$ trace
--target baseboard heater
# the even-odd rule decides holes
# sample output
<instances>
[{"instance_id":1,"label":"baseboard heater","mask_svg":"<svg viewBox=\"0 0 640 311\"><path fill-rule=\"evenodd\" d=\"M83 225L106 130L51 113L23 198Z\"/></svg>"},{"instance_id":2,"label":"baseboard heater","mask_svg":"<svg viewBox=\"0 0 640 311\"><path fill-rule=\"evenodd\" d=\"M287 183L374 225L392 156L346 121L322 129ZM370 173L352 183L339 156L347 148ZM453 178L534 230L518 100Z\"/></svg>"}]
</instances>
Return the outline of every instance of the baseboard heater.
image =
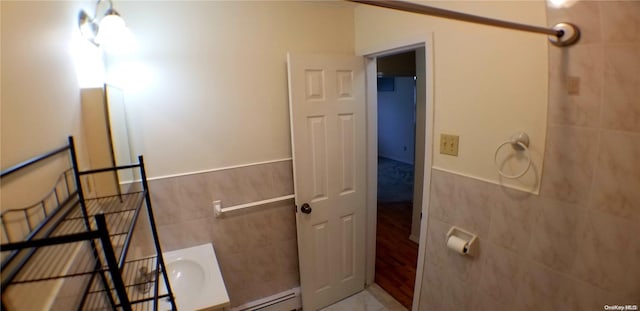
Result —
<instances>
[{"instance_id":1,"label":"baseboard heater","mask_svg":"<svg viewBox=\"0 0 640 311\"><path fill-rule=\"evenodd\" d=\"M231 311L285 311L300 310L301 308L300 288L298 287L267 297L243 304L243 305L231 308Z\"/></svg>"}]
</instances>

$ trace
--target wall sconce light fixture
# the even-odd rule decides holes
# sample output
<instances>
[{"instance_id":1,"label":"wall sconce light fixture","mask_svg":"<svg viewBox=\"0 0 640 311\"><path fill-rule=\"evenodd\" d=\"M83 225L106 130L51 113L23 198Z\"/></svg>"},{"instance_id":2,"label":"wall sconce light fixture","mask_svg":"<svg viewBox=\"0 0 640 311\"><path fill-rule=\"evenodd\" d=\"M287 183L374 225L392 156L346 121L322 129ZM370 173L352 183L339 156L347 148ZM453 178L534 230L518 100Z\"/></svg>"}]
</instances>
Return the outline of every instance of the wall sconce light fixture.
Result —
<instances>
[{"instance_id":1,"label":"wall sconce light fixture","mask_svg":"<svg viewBox=\"0 0 640 311\"><path fill-rule=\"evenodd\" d=\"M97 46L118 44L118 41L120 41L130 33L126 26L124 21L120 16L118 12L113 9L113 4L111 0L97 0L95 11L95 16L92 17L82 9L78 16L78 23L82 36ZM109 5L101 16L98 14L102 3L106 3Z\"/></svg>"}]
</instances>

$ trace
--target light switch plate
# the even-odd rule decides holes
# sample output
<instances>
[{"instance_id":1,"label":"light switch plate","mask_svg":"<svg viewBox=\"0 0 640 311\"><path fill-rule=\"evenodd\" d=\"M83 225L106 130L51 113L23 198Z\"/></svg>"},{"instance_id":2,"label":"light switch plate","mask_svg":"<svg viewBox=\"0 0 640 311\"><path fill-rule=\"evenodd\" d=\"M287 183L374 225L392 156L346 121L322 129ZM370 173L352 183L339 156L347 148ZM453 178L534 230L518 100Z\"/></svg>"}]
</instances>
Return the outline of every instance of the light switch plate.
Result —
<instances>
[{"instance_id":1,"label":"light switch plate","mask_svg":"<svg viewBox=\"0 0 640 311\"><path fill-rule=\"evenodd\" d=\"M458 151L459 137L458 135L442 134L441 133L440 140L440 153L454 156L458 156Z\"/></svg>"}]
</instances>

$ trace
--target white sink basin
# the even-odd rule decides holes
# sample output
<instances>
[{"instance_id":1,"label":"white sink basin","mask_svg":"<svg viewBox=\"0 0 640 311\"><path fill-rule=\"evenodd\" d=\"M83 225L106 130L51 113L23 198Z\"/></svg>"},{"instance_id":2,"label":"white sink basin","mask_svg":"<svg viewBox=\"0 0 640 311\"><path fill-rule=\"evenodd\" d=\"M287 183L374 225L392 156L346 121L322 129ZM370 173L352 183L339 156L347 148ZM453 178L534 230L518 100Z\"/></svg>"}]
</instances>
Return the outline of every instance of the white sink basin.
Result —
<instances>
[{"instance_id":1,"label":"white sink basin","mask_svg":"<svg viewBox=\"0 0 640 311\"><path fill-rule=\"evenodd\" d=\"M205 271L203 267L195 261L190 259L183 259L185 258L166 264L169 280L172 287L172 290L177 297L183 297L187 295L201 294L205 281Z\"/></svg>"},{"instance_id":2,"label":"white sink basin","mask_svg":"<svg viewBox=\"0 0 640 311\"><path fill-rule=\"evenodd\" d=\"M163 253L164 261L172 291L175 297L178 310L183 311L188 311L220 308L229 306L229 299L213 248L211 244L202 245ZM160 309L165 310L171 310L170 303L163 301ZM160 282L160 292L166 293L164 281L161 275Z\"/></svg>"}]
</instances>

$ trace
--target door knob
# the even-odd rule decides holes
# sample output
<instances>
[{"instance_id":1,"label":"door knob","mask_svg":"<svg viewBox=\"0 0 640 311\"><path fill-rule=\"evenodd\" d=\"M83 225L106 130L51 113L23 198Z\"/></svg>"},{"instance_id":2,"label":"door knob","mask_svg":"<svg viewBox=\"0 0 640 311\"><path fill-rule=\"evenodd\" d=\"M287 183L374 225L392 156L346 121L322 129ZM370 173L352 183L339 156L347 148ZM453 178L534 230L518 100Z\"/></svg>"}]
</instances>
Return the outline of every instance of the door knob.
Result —
<instances>
[{"instance_id":1,"label":"door knob","mask_svg":"<svg viewBox=\"0 0 640 311\"><path fill-rule=\"evenodd\" d=\"M312 208L310 207L308 203L304 203L301 207L300 209L302 213L309 214L312 212Z\"/></svg>"}]
</instances>

